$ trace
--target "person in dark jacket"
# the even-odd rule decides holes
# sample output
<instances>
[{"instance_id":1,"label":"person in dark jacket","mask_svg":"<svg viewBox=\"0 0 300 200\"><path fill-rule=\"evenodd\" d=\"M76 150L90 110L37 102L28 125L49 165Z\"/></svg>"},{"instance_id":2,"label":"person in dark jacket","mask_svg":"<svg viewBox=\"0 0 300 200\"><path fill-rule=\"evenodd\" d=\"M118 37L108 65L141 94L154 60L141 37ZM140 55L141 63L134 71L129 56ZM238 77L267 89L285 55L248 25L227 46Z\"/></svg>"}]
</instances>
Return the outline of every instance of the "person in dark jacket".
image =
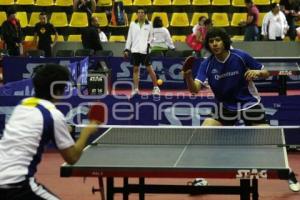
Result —
<instances>
[{"instance_id":1,"label":"person in dark jacket","mask_svg":"<svg viewBox=\"0 0 300 200\"><path fill-rule=\"evenodd\" d=\"M15 9L12 8L7 11L7 20L2 23L2 36L5 44L5 48L7 49L9 55L12 56L19 56L22 52L22 33L21 26L19 21L16 17L16 13Z\"/></svg>"},{"instance_id":2,"label":"person in dark jacket","mask_svg":"<svg viewBox=\"0 0 300 200\"><path fill-rule=\"evenodd\" d=\"M101 50L103 49L101 43L99 35L100 31L98 19L97 17L92 17L91 19L90 26L84 30L81 36L83 47L86 49L91 49L95 51Z\"/></svg>"}]
</instances>

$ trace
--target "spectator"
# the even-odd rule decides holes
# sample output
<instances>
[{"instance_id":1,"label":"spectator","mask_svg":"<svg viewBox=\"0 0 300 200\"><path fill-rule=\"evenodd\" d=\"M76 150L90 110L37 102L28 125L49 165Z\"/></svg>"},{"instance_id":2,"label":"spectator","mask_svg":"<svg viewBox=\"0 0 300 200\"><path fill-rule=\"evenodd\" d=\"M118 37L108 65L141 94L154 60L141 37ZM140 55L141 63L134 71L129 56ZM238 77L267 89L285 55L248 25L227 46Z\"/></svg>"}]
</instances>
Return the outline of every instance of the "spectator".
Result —
<instances>
[{"instance_id":1,"label":"spectator","mask_svg":"<svg viewBox=\"0 0 300 200\"><path fill-rule=\"evenodd\" d=\"M163 23L161 17L156 16L153 22L153 36L151 41L150 42L151 52L158 51L166 51L169 49L175 49L172 39L169 32L167 28L163 27Z\"/></svg>"},{"instance_id":2,"label":"spectator","mask_svg":"<svg viewBox=\"0 0 300 200\"><path fill-rule=\"evenodd\" d=\"M85 12L87 13L89 20L91 17L93 12L94 13L96 9L96 1L94 0L74 0L73 9L74 11Z\"/></svg>"},{"instance_id":3,"label":"spectator","mask_svg":"<svg viewBox=\"0 0 300 200\"><path fill-rule=\"evenodd\" d=\"M148 52L148 47L150 42L153 35L153 28L150 22L146 19L145 14L145 9L140 6L137 10L137 20L131 22L129 29L125 48L124 53L124 57L127 58L129 57L129 52L131 52L131 63L133 66L133 82L134 88L132 95L138 94L139 90L138 83L139 85L139 68L140 64L145 65L153 84L153 89L152 93L156 95L160 94L160 90L157 84L157 80L156 75L153 69L149 59Z\"/></svg>"},{"instance_id":4,"label":"spectator","mask_svg":"<svg viewBox=\"0 0 300 200\"><path fill-rule=\"evenodd\" d=\"M123 3L123 0L114 0L113 2L111 16L111 23L109 23L113 26L128 26L128 17L125 11Z\"/></svg>"},{"instance_id":5,"label":"spectator","mask_svg":"<svg viewBox=\"0 0 300 200\"><path fill-rule=\"evenodd\" d=\"M7 50L9 55L12 56L18 56L22 54L23 53L22 44L22 33L21 26L19 21L16 17L16 11L14 8L10 8L7 12L7 20L2 23L2 34L4 42L5 47Z\"/></svg>"},{"instance_id":6,"label":"spectator","mask_svg":"<svg viewBox=\"0 0 300 200\"><path fill-rule=\"evenodd\" d=\"M45 52L45 56L47 57L51 57L52 55L52 48L56 43L58 38L58 34L55 28L52 24L48 22L46 13L45 12L41 12L39 16L40 22L37 23L34 28L34 44L37 44L37 49L43 50ZM55 35L53 43L52 42L51 35L53 34ZM38 38L38 43L37 43L37 36Z\"/></svg>"},{"instance_id":7,"label":"spectator","mask_svg":"<svg viewBox=\"0 0 300 200\"><path fill-rule=\"evenodd\" d=\"M288 25L289 25L288 36L289 36L291 41L294 41L296 37L297 33L296 32L296 27L295 22L298 17L300 17L300 1L298 0L281 0L280 3L281 8L284 13L285 13Z\"/></svg>"},{"instance_id":8,"label":"spectator","mask_svg":"<svg viewBox=\"0 0 300 200\"><path fill-rule=\"evenodd\" d=\"M261 33L264 37L264 39L272 40L274 41L275 40L279 41L283 40L288 29L288 26L287 21L283 12L281 10L280 12L280 7L278 3L272 3L271 6L271 11L267 13L264 17L262 25L262 31Z\"/></svg>"},{"instance_id":9,"label":"spectator","mask_svg":"<svg viewBox=\"0 0 300 200\"><path fill-rule=\"evenodd\" d=\"M206 36L206 34L208 30L212 25L212 23L211 19L207 19L206 17L202 16L199 19L199 23L193 27L193 33L187 36L186 42L195 52L195 54L201 54L205 52L201 52L203 49L203 42Z\"/></svg>"},{"instance_id":10,"label":"spectator","mask_svg":"<svg viewBox=\"0 0 300 200\"><path fill-rule=\"evenodd\" d=\"M259 15L259 11L257 7L253 4L253 0L244 0L246 6L248 11L247 12L247 20L243 22L240 23L240 25L242 25L246 26L244 36L245 34L244 41L257 41L259 36L258 21Z\"/></svg>"},{"instance_id":11,"label":"spectator","mask_svg":"<svg viewBox=\"0 0 300 200\"><path fill-rule=\"evenodd\" d=\"M91 19L90 26L83 30L81 37L83 46L86 49L91 49L95 51L95 52L99 50L103 50L101 43L100 37L104 38L103 34L106 35L100 30L99 25L98 18L96 17L91 17ZM107 41L107 37L105 35L106 39Z\"/></svg>"}]
</instances>

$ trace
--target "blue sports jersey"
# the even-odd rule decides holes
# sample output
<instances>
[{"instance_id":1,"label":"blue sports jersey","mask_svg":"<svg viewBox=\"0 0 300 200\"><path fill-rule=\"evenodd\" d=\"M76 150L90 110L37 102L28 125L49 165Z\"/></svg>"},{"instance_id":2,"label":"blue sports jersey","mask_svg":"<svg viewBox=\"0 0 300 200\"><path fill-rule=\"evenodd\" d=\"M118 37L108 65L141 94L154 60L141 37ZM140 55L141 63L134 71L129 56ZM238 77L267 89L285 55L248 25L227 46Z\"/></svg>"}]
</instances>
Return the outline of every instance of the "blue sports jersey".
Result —
<instances>
[{"instance_id":1,"label":"blue sports jersey","mask_svg":"<svg viewBox=\"0 0 300 200\"><path fill-rule=\"evenodd\" d=\"M256 70L261 70L263 67L263 65L259 63L252 57L245 52L240 50L234 49L230 49L228 57L222 62L216 59L216 57L212 55L201 63L200 67L197 74L196 80L203 82L207 79L210 86L213 92L218 103L223 103L224 107L229 110L244 110L253 106L260 102L260 97L254 84L253 81L247 81L244 76L245 72L249 69Z\"/></svg>"}]
</instances>

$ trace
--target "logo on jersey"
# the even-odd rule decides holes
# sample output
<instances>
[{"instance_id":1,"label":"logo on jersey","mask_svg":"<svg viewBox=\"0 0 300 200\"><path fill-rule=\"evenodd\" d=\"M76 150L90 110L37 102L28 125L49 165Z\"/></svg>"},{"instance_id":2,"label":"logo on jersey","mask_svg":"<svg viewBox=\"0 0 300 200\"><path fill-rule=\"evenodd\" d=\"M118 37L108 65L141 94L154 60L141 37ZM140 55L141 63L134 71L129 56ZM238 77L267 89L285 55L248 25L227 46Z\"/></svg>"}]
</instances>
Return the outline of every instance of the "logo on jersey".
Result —
<instances>
[{"instance_id":1,"label":"logo on jersey","mask_svg":"<svg viewBox=\"0 0 300 200\"><path fill-rule=\"evenodd\" d=\"M239 71L234 71L230 72L227 72L223 74L217 75L215 75L215 80L219 80L225 78L231 77L235 76L239 74Z\"/></svg>"},{"instance_id":2,"label":"logo on jersey","mask_svg":"<svg viewBox=\"0 0 300 200\"><path fill-rule=\"evenodd\" d=\"M218 70L216 69L212 69L211 73L213 74L217 74L218 72Z\"/></svg>"}]
</instances>

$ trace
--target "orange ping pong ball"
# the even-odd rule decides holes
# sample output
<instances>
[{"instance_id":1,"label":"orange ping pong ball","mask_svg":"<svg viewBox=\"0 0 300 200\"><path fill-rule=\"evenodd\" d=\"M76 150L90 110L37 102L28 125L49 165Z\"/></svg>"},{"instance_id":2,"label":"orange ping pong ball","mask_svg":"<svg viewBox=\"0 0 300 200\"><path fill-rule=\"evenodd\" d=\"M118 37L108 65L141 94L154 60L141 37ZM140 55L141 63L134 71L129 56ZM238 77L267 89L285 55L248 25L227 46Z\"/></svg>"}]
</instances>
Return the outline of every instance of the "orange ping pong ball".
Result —
<instances>
[{"instance_id":1,"label":"orange ping pong ball","mask_svg":"<svg viewBox=\"0 0 300 200\"><path fill-rule=\"evenodd\" d=\"M162 79L158 79L157 82L157 83L159 86L163 84L163 80Z\"/></svg>"}]
</instances>

